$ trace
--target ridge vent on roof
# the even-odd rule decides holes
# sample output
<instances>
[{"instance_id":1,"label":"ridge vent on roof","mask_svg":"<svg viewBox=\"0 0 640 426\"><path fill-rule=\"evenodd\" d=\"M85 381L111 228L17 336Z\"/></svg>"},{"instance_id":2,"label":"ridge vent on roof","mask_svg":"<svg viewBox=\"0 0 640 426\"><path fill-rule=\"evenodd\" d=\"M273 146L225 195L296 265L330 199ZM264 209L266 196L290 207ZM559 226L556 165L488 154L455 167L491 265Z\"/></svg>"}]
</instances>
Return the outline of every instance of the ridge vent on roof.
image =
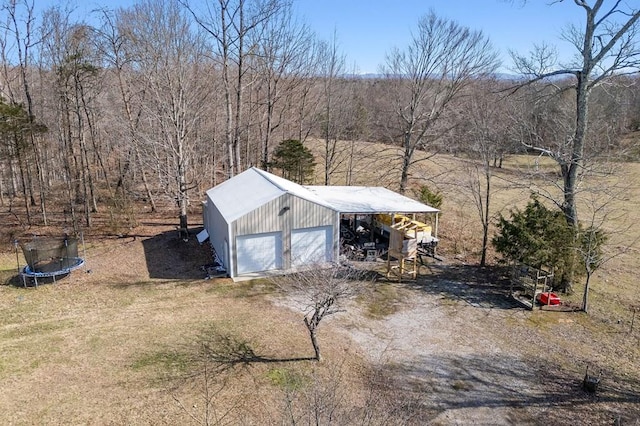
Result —
<instances>
[{"instance_id":1,"label":"ridge vent on roof","mask_svg":"<svg viewBox=\"0 0 640 426\"><path fill-rule=\"evenodd\" d=\"M251 169L258 173L261 176L279 189L285 192L289 193L290 191L282 186L280 185L272 179L270 177L272 174L256 167L252 165ZM296 183L294 182L290 182L294 184Z\"/></svg>"}]
</instances>

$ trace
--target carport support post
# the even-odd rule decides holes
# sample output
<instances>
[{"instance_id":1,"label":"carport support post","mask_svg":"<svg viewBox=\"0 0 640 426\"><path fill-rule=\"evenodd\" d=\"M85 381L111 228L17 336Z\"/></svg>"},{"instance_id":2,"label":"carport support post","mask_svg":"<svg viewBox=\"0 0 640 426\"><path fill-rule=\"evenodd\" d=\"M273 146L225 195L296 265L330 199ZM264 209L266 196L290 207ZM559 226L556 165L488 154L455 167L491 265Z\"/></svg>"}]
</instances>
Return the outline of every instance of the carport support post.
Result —
<instances>
[{"instance_id":1,"label":"carport support post","mask_svg":"<svg viewBox=\"0 0 640 426\"><path fill-rule=\"evenodd\" d=\"M391 269L391 248L390 245L387 251L387 277L391 276L390 275ZM391 213L391 220L389 234L389 244L391 244L391 234L393 230L393 226L395 223L395 213Z\"/></svg>"},{"instance_id":2,"label":"carport support post","mask_svg":"<svg viewBox=\"0 0 640 426\"><path fill-rule=\"evenodd\" d=\"M437 241L438 235L438 226L439 216L439 212L436 212L435 216L434 231L434 237ZM433 247L433 255L435 259L436 255L437 244L434 244Z\"/></svg>"}]
</instances>

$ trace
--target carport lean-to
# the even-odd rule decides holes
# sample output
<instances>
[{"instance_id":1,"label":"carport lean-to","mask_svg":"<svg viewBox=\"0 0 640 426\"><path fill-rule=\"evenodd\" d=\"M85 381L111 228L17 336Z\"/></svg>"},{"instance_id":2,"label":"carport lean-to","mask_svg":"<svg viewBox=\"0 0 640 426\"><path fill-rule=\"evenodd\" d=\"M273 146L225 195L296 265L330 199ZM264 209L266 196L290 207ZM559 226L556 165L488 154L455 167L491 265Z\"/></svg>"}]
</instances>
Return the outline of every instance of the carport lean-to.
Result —
<instances>
[{"instance_id":1,"label":"carport lean-to","mask_svg":"<svg viewBox=\"0 0 640 426\"><path fill-rule=\"evenodd\" d=\"M406 273L415 277L417 273L417 259L420 254L436 255L438 219L439 210L382 187L332 186L308 186L309 189L341 212L341 228L342 254L360 260L371 260L384 252L387 262L387 274L394 272L401 277ZM431 226L416 219L416 214L432 215ZM397 260L398 264L392 266L391 259ZM407 269L407 261L411 266Z\"/></svg>"},{"instance_id":2,"label":"carport lean-to","mask_svg":"<svg viewBox=\"0 0 640 426\"><path fill-rule=\"evenodd\" d=\"M437 241L437 218L438 210L384 188L375 187L325 186L302 186L256 168L252 168L207 191L203 209L203 223L217 257L229 276L235 279L249 278L275 272L280 273L320 262L331 262L339 260L345 232L362 240L368 237L367 246L389 242L389 250L395 257L415 254L415 250L404 246L407 240L434 248ZM433 215L433 234L430 227L415 220L416 213ZM400 236L399 245L393 248L393 233Z\"/></svg>"}]
</instances>

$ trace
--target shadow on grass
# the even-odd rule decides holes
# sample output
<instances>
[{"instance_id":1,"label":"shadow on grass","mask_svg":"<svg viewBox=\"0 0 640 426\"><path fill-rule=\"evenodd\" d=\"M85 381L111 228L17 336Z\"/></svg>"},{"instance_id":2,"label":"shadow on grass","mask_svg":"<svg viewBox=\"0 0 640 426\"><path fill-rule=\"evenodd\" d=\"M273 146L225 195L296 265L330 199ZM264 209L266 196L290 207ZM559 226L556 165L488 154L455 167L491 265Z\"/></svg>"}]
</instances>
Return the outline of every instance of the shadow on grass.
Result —
<instances>
[{"instance_id":1,"label":"shadow on grass","mask_svg":"<svg viewBox=\"0 0 640 426\"><path fill-rule=\"evenodd\" d=\"M256 352L249 342L236 337L226 332L211 327L204 331L191 342L177 347L169 347L161 348L157 351L147 353L132 362L131 369L136 370L151 368L159 372L158 378L162 381L168 383L170 387L175 387L202 377L207 372L214 373L223 377L228 377L256 364L279 364L312 361L318 361L313 357L279 357L263 355Z\"/></svg>"},{"instance_id":2,"label":"shadow on grass","mask_svg":"<svg viewBox=\"0 0 640 426\"><path fill-rule=\"evenodd\" d=\"M393 384L399 392L420 392L423 396L423 406L429 412L438 414L448 410L491 408L509 408L533 416L534 420L546 423L538 415L546 413L553 424L612 424L614 419L639 421L640 417L640 379L636 377L621 376L610 373L602 376L600 385L596 393L585 392L582 387L583 372L564 370L545 359L523 359L509 355L497 354L488 356L449 354L418 358L411 363L401 364L393 363L388 372L395 378Z\"/></svg>"},{"instance_id":3,"label":"shadow on grass","mask_svg":"<svg viewBox=\"0 0 640 426\"><path fill-rule=\"evenodd\" d=\"M200 229L189 230L190 235L187 241L182 239L177 231L167 231L142 240L146 263L150 278L159 279L200 279L205 278L206 274L202 269L203 266L212 262L211 253L207 242L200 245L195 236Z\"/></svg>"},{"instance_id":4,"label":"shadow on grass","mask_svg":"<svg viewBox=\"0 0 640 426\"><path fill-rule=\"evenodd\" d=\"M71 273L67 272L54 277L50 276L40 277L36 278L30 277L21 277L23 276L12 271L12 273L4 276L0 275L0 278L2 285L20 288L35 288L39 286L53 284L65 280ZM85 273L85 269L81 269L72 273L79 274Z\"/></svg>"},{"instance_id":5,"label":"shadow on grass","mask_svg":"<svg viewBox=\"0 0 640 426\"><path fill-rule=\"evenodd\" d=\"M510 283L506 273L506 269L498 267L488 267L482 268L478 266L464 265L433 264L427 266L430 272L426 275L420 275L416 281L408 281L405 285L409 288L415 288L430 294L439 295L449 298L461 300L475 307L499 309L511 309L522 308L522 305L509 296Z\"/></svg>"},{"instance_id":6,"label":"shadow on grass","mask_svg":"<svg viewBox=\"0 0 640 426\"><path fill-rule=\"evenodd\" d=\"M238 366L249 366L256 363L282 363L306 361L316 361L316 357L274 357L262 355L257 353L249 342L238 338L227 333L219 332L216 330L208 330L200 335L197 342L199 348L198 355L202 361L213 363L217 370L226 370Z\"/></svg>"},{"instance_id":7,"label":"shadow on grass","mask_svg":"<svg viewBox=\"0 0 640 426\"><path fill-rule=\"evenodd\" d=\"M23 287L23 281L21 277L17 272L18 271L12 270L14 271L0 271L0 281L1 285L5 286L18 287Z\"/></svg>"}]
</instances>

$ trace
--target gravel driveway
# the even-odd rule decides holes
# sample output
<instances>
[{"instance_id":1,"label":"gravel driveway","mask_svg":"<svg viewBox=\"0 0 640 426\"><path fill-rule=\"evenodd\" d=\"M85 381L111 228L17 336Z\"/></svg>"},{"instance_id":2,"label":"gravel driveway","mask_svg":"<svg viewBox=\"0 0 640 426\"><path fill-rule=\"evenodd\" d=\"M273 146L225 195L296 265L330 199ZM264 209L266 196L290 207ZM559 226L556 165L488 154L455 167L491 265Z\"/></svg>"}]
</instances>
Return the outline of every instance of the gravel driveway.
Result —
<instances>
[{"instance_id":1,"label":"gravel driveway","mask_svg":"<svg viewBox=\"0 0 640 426\"><path fill-rule=\"evenodd\" d=\"M357 309L350 309L333 320L356 344L363 355L373 363L392 373L396 387L412 394L420 401L424 414L421 421L439 425L576 424L610 424L618 420L623 424L638 424L638 395L632 388L637 381L630 382L628 388L608 389L595 396L581 390L581 363L571 364L571 345L557 347L551 342L543 342L552 330L571 336L583 332L566 313L530 312L506 296L508 286L502 279L478 268L441 264L431 268L431 273L412 283L393 283L403 296L400 309L394 314L375 320L366 317ZM536 327L531 321L532 315L543 315L553 326ZM556 364L556 359L569 359L569 367Z\"/></svg>"}]
</instances>

